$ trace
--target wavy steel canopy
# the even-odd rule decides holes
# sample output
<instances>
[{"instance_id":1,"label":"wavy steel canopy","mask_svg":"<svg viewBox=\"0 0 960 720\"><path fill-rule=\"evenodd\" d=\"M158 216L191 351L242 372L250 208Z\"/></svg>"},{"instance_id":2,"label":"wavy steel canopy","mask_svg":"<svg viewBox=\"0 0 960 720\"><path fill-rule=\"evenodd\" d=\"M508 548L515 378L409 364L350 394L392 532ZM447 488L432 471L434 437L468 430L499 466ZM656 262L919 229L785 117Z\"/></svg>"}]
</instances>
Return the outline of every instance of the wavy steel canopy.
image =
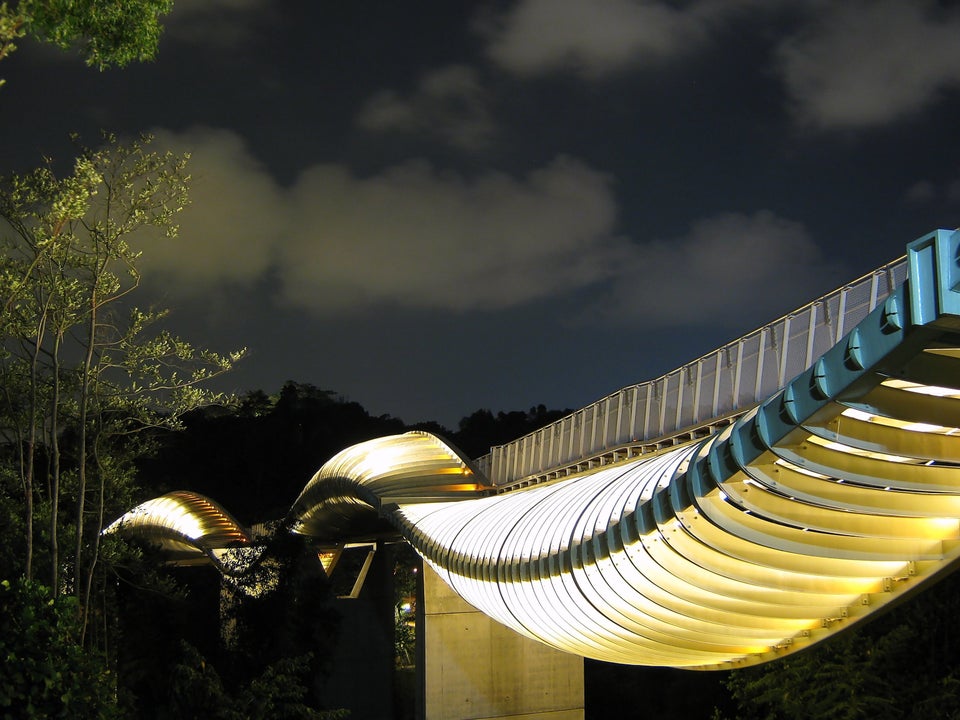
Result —
<instances>
[{"instance_id":1,"label":"wavy steel canopy","mask_svg":"<svg viewBox=\"0 0 960 720\"><path fill-rule=\"evenodd\" d=\"M105 534L120 533L145 539L158 546L176 564L191 564L210 561L224 573L234 574L246 568L252 548L250 536L225 509L213 500L197 493L182 490L169 493L140 504L116 520L104 530Z\"/></svg>"},{"instance_id":2,"label":"wavy steel canopy","mask_svg":"<svg viewBox=\"0 0 960 720\"><path fill-rule=\"evenodd\" d=\"M719 434L697 442L534 487L494 495L458 452L435 437L421 432L383 438L346 449L322 467L290 510L300 532L323 537L374 531L383 520L396 527L451 586L472 605L516 631L564 651L611 662L720 670L774 659L832 635L951 569L960 557L960 383L960 232L938 231L908 246L910 279L813 366Z\"/></svg>"}]
</instances>

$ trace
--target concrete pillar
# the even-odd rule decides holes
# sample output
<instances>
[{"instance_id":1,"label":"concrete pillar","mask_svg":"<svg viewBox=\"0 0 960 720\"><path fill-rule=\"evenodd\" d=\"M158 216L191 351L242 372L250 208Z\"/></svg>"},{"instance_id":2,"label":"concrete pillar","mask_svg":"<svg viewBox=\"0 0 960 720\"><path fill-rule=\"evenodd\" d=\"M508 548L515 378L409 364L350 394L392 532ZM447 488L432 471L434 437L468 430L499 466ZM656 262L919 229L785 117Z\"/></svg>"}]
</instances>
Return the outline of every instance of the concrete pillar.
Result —
<instances>
[{"instance_id":1,"label":"concrete pillar","mask_svg":"<svg viewBox=\"0 0 960 720\"><path fill-rule=\"evenodd\" d=\"M492 620L457 596L428 566L424 565L422 573L422 598L418 603L418 668L421 690L417 716L422 720L584 720L583 661L581 657L560 652L524 637Z\"/></svg>"},{"instance_id":2,"label":"concrete pillar","mask_svg":"<svg viewBox=\"0 0 960 720\"><path fill-rule=\"evenodd\" d=\"M392 549L379 542L362 588L357 598L336 600L334 606L339 616L339 638L330 665L330 674L324 679L322 695L329 708L349 708L352 717L388 720L394 717L394 614Z\"/></svg>"}]
</instances>

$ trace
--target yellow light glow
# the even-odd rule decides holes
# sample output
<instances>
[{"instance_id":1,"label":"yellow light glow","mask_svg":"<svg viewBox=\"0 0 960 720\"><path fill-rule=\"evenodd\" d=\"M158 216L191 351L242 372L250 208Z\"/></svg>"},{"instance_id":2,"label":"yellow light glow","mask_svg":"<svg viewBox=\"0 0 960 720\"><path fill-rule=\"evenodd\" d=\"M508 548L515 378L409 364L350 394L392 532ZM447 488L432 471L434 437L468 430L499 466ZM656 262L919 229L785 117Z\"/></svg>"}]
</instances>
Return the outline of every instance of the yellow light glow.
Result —
<instances>
[{"instance_id":1,"label":"yellow light glow","mask_svg":"<svg viewBox=\"0 0 960 720\"><path fill-rule=\"evenodd\" d=\"M911 463L916 462L916 459L858 448L839 442L825 439L814 435L809 435L806 440L809 443L840 452L861 457L895 463Z\"/></svg>"},{"instance_id":2,"label":"yellow light glow","mask_svg":"<svg viewBox=\"0 0 960 720\"><path fill-rule=\"evenodd\" d=\"M946 435L960 434L960 429L946 426L929 423L905 421L895 418L870 414L856 408L847 407L843 412L842 416L893 428L916 432L921 432Z\"/></svg>"},{"instance_id":3,"label":"yellow light glow","mask_svg":"<svg viewBox=\"0 0 960 720\"><path fill-rule=\"evenodd\" d=\"M794 472L800 473L809 477L822 480L831 480L829 476L813 471L790 462L782 458L779 458L774 461L774 465L788 469Z\"/></svg>"},{"instance_id":4,"label":"yellow light glow","mask_svg":"<svg viewBox=\"0 0 960 720\"><path fill-rule=\"evenodd\" d=\"M941 386L929 385L893 378L887 378L882 383L883 386L920 394L948 398L960 399L960 389Z\"/></svg>"}]
</instances>

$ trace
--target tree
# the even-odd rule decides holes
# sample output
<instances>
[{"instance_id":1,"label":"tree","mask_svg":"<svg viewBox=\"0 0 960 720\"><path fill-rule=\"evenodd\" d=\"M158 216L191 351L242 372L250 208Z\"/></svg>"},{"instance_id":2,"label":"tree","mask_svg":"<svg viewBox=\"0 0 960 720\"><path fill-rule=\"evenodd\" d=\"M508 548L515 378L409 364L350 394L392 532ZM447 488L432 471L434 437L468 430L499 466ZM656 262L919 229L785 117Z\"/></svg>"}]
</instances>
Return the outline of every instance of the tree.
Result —
<instances>
[{"instance_id":1,"label":"tree","mask_svg":"<svg viewBox=\"0 0 960 720\"><path fill-rule=\"evenodd\" d=\"M344 720L351 715L347 710L316 710L304 701L307 692L306 681L309 674L310 654L293 658L281 658L267 666L260 675L233 690L225 689L223 682L215 667L189 644L181 643L183 658L174 668L174 680L170 695L171 715L178 717L201 717L219 720L245 720L249 718L274 718L278 720Z\"/></svg>"},{"instance_id":2,"label":"tree","mask_svg":"<svg viewBox=\"0 0 960 720\"><path fill-rule=\"evenodd\" d=\"M804 651L774 662L730 674L727 685L739 708L738 718L745 720L773 718L835 719L856 720L862 718L885 717L918 720L925 718L960 718L960 624L956 621L960 610L960 576L954 574L918 597L898 606L881 617Z\"/></svg>"},{"instance_id":3,"label":"tree","mask_svg":"<svg viewBox=\"0 0 960 720\"><path fill-rule=\"evenodd\" d=\"M331 456L348 446L377 437L403 432L406 428L401 420L387 416L371 416L361 405L309 384L287 382L277 394L270 396L257 390L241 398L239 406L227 411L214 407L192 413L184 418L184 432L158 433L159 451L144 461L141 470L143 478L161 492L178 487L186 487L216 499L243 523L254 524L284 516L309 479ZM210 453L209 447L230 447L232 452L214 455Z\"/></svg>"},{"instance_id":4,"label":"tree","mask_svg":"<svg viewBox=\"0 0 960 720\"><path fill-rule=\"evenodd\" d=\"M329 656L336 639L339 617L333 607L333 595L315 553L304 538L291 533L286 524L264 537L258 559L244 575L232 578L226 587L217 582L204 588L200 568L184 569L179 576L190 589L189 608L192 613L207 614L205 626L185 627L183 611L170 606L169 599L133 591L129 600L137 613L147 604L146 615L134 624L128 616L129 655L138 654L151 666L142 668L138 678L129 677L128 666L120 664L121 683L136 693L143 706L137 709L140 717L203 717L239 720L246 718L313 718L317 720L336 720L347 716L345 711L325 710L319 679L329 670ZM210 628L210 613L220 618L218 642L203 636ZM159 668L150 665L150 660L158 653L172 658ZM138 637L153 638L152 643L135 642ZM158 634L155 627L159 621L166 631Z\"/></svg>"},{"instance_id":5,"label":"tree","mask_svg":"<svg viewBox=\"0 0 960 720\"><path fill-rule=\"evenodd\" d=\"M549 410L541 404L526 411L498 412L496 416L488 409L481 409L459 420L459 430L451 438L456 445L470 457L478 457L489 452L491 447L512 441L560 419L574 411L568 409L560 410Z\"/></svg>"},{"instance_id":6,"label":"tree","mask_svg":"<svg viewBox=\"0 0 960 720\"><path fill-rule=\"evenodd\" d=\"M25 578L13 583L6 580L0 582L0 712L6 717L43 718L61 717L99 719L119 717L114 699L114 686L109 673L98 656L86 653L79 643L80 627L75 609L76 599L71 597L54 598L49 589Z\"/></svg>"},{"instance_id":7,"label":"tree","mask_svg":"<svg viewBox=\"0 0 960 720\"><path fill-rule=\"evenodd\" d=\"M0 382L0 458L3 462L4 495L12 497L11 478L19 485L23 555L20 572L29 579L37 573L37 538L43 538L42 564L55 592L73 591L87 616L100 552L100 535L107 514L118 514L132 506L134 459L149 448L148 428L175 426L184 412L225 399L201 388L202 383L230 369L243 353L224 355L191 346L162 327L165 311L141 310L131 304L140 283L139 248L177 233L175 217L187 201L186 158L151 150L148 136L127 144L109 135L98 150L80 147L72 172L58 177L51 162L30 173L0 180L0 304ZM65 555L60 543L65 532L71 547ZM71 515L62 511L64 501L75 509ZM34 524L43 518L44 530Z\"/></svg>"},{"instance_id":8,"label":"tree","mask_svg":"<svg viewBox=\"0 0 960 720\"><path fill-rule=\"evenodd\" d=\"M11 8L7 2L0 3L0 60L16 50L16 41L25 36L30 36L42 42L51 43L62 49L78 48L87 65L95 66L102 70L114 66L122 67L134 61L152 60L156 54L162 29L160 19L172 10L174 0L21 0Z\"/></svg>"}]
</instances>

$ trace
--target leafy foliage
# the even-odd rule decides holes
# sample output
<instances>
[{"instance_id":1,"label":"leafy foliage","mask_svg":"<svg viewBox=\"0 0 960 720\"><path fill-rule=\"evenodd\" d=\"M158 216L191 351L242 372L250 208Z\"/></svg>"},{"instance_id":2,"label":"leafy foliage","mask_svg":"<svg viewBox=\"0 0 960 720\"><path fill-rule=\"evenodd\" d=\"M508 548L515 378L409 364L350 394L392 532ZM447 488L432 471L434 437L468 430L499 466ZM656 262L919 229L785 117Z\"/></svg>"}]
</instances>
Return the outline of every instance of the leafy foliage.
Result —
<instances>
[{"instance_id":1,"label":"leafy foliage","mask_svg":"<svg viewBox=\"0 0 960 720\"><path fill-rule=\"evenodd\" d=\"M0 4L0 60L14 50L16 39L28 35L63 49L78 48L87 64L103 70L112 66L122 67L132 62L152 60L156 55L162 30L160 19L172 10L173 0L21 0L11 9L6 2Z\"/></svg>"},{"instance_id":2,"label":"leafy foliage","mask_svg":"<svg viewBox=\"0 0 960 720\"><path fill-rule=\"evenodd\" d=\"M72 592L80 601L82 618L88 619L92 608L105 606L94 594L106 578L98 573L104 521L135 505L134 459L151 449L147 428L176 426L182 413L223 398L199 387L204 381L229 370L243 352L222 355L186 344L161 325L165 312L139 309L131 303L141 279L137 265L142 249L177 233L175 217L187 201L186 158L151 150L149 137L125 143L107 134L100 149L80 147L71 172L60 176L49 162L34 171L0 180L0 380L0 510L18 531L15 557L2 557L8 576L45 574L55 592Z\"/></svg>"},{"instance_id":3,"label":"leafy foliage","mask_svg":"<svg viewBox=\"0 0 960 720\"><path fill-rule=\"evenodd\" d=\"M234 720L259 717L337 719L346 715L323 710L321 684L337 634L338 616L332 605L333 597L315 554L308 551L302 538L283 530L265 538L266 547L253 571L222 586L219 574L209 568L191 568L175 571L178 592L154 591L158 586L126 584L121 615L123 645L118 664L119 683L130 711L143 718L207 717ZM131 580L145 575L135 568Z\"/></svg>"},{"instance_id":4,"label":"leafy foliage","mask_svg":"<svg viewBox=\"0 0 960 720\"><path fill-rule=\"evenodd\" d=\"M568 409L560 410L549 410L541 404L526 411L499 412L495 415L488 409L481 409L460 420L458 431L450 438L460 449L470 457L478 457L488 452L491 447L509 442L558 420L572 412Z\"/></svg>"},{"instance_id":5,"label":"leafy foliage","mask_svg":"<svg viewBox=\"0 0 960 720\"><path fill-rule=\"evenodd\" d=\"M317 710L304 703L303 698L307 691L305 681L309 674L311 654L290 658L282 658L268 665L261 674L235 693L226 691L218 672L197 650L187 643L182 643L183 658L175 667L171 698L173 715L179 717L202 717L217 720L245 720L249 718L275 718L279 720L341 720L350 716L347 710Z\"/></svg>"},{"instance_id":6,"label":"leafy foliage","mask_svg":"<svg viewBox=\"0 0 960 720\"><path fill-rule=\"evenodd\" d=\"M0 712L4 717L108 719L120 716L116 707L114 679L98 655L87 652L79 643L80 629L75 598L59 596L55 598L48 588L25 579L12 583L6 580L0 582Z\"/></svg>"}]
</instances>

